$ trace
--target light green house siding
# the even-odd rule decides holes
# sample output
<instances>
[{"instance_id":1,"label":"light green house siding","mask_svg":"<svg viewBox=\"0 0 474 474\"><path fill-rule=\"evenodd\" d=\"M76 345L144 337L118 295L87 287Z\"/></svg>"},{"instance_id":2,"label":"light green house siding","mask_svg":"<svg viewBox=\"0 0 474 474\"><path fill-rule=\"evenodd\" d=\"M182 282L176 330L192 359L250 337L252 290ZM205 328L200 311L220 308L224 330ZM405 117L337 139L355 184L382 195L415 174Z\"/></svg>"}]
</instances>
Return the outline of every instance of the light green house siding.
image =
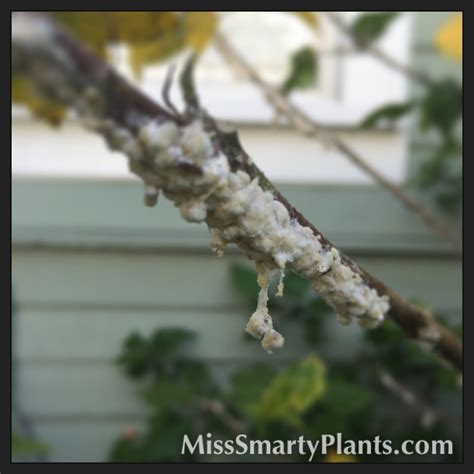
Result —
<instances>
[{"instance_id":1,"label":"light green house siding","mask_svg":"<svg viewBox=\"0 0 474 474\"><path fill-rule=\"evenodd\" d=\"M286 338L285 348L272 356L263 352L258 344L242 335L247 316L229 282L229 263L245 259L234 249L229 249L223 260L214 257L207 246L208 234L204 226L184 223L175 209L163 199L154 210L142 205L142 187L137 183L18 179L13 183L13 285L18 306L13 354L18 363L19 400L26 414L30 417L39 436L52 446L51 459L57 461L102 461L110 443L127 426L140 426L145 416L143 405L138 402L134 389L120 373L113 361L125 336L135 329L145 334L158 327L181 326L194 329L199 336L191 350L195 355L208 360L221 377L243 362L262 360L282 364L306 352L298 326L276 322ZM448 246L428 233L418 221L383 191L373 187L355 186L281 186L283 193L325 234L359 263L407 297L417 298L457 320L461 317L462 282L461 265ZM433 55L424 48L434 26L444 18L444 14L417 16L415 62L433 60ZM334 323L334 357L347 356L358 343L359 327L344 328ZM419 140L414 136L414 157L418 154Z\"/></svg>"},{"instance_id":2,"label":"light green house siding","mask_svg":"<svg viewBox=\"0 0 474 474\"><path fill-rule=\"evenodd\" d=\"M127 426L141 426L144 413L132 387L112 363L125 336L135 330L146 334L157 327L182 326L195 330L199 336L191 350L195 355L207 359L222 376L238 365L253 360L270 360L258 344L245 338L243 331L247 316L229 282L228 266L230 262L244 259L233 250L222 261L211 255L206 243L208 238L203 228L180 223L176 210L163 201L155 211L141 207L140 185L37 182L16 182L14 188L14 231L13 282L18 305L17 338L14 342L15 356L19 363L19 394L21 403L42 438L52 445L52 460L102 460L111 441ZM286 191L307 215L347 250L361 264L405 295L419 298L459 320L461 299L461 267L449 251L415 224L413 218L377 189L329 189ZM306 352L298 327L277 322L286 339L286 348L270 357L274 364L283 364ZM343 346L346 357L357 344L358 327L344 328L334 323L334 357L342 356L338 349ZM332 212L323 211L331 201Z\"/></svg>"}]
</instances>

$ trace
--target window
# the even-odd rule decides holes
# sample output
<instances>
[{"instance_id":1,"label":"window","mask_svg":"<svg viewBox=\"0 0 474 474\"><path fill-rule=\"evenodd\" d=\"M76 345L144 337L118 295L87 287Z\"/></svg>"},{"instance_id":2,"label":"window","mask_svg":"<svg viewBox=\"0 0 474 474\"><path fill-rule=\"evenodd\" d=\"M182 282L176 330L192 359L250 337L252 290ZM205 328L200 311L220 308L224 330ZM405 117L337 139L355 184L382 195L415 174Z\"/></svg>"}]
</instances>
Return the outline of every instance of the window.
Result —
<instances>
[{"instance_id":1,"label":"window","mask_svg":"<svg viewBox=\"0 0 474 474\"><path fill-rule=\"evenodd\" d=\"M372 109L386 102L404 100L407 93L406 78L365 54L348 53L348 43L321 14L320 32L316 34L293 15L279 12L223 12L220 27L234 44L266 79L276 84L281 83L288 73L290 54L303 46L312 45L319 53L319 74L314 87L306 91L293 93L292 98L307 114L333 127L342 138L365 157L369 163L389 178L397 182L403 181L407 151L407 135L403 128L384 131L362 131L354 129L354 125ZM217 118L234 123L239 130L245 148L271 179L279 182L367 184L371 180L342 156L318 143L284 127L275 130L275 114L260 92L228 65L211 45L203 55L196 73L197 86L203 104ZM68 122L60 133L32 120L22 111L14 111L13 144L13 176L46 176L109 179L134 179L128 171L125 159L112 157L100 138L84 131L73 121ZM379 44L380 48L404 64L409 60L410 14L406 13L396 20ZM145 68L141 85L147 93L159 99L168 64ZM126 48L116 48L116 65L121 72L131 78L131 74L126 64ZM178 107L182 105L178 87L174 86L171 96ZM358 12L344 12L345 21L351 20ZM175 57L172 62L180 64L181 57Z\"/></svg>"}]
</instances>

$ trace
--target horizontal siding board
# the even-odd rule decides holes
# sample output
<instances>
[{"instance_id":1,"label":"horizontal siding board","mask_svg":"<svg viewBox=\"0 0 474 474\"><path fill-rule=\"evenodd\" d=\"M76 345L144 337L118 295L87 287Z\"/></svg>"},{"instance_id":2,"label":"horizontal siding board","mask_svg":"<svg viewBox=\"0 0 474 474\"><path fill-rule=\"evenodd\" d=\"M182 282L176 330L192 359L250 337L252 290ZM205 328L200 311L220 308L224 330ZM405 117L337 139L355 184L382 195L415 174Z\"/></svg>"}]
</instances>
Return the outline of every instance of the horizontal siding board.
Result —
<instances>
[{"instance_id":1,"label":"horizontal siding board","mask_svg":"<svg viewBox=\"0 0 474 474\"><path fill-rule=\"evenodd\" d=\"M248 314L242 313L167 312L155 312L149 315L138 311L119 314L94 312L27 310L19 313L16 317L16 327L17 331L14 343L14 357L22 363L45 366L50 365L101 363L113 361L120 352L124 339L132 332L137 332L147 337L153 330L167 328L185 328L196 333L196 339L186 347L186 352L189 356L213 362L243 362L254 361L267 362L275 360L282 364L287 360L307 354L311 349L305 345L302 339L302 327L285 319L275 318L275 326L286 336L284 349L275 353L271 357L262 350L257 342L244 334L243 330ZM327 333L332 336L326 344L318 346L318 350L324 350L331 357L348 357L364 343L358 340L362 332L357 325L344 327L328 319ZM457 309L443 312L453 321L461 321L461 310Z\"/></svg>"},{"instance_id":2,"label":"horizontal siding board","mask_svg":"<svg viewBox=\"0 0 474 474\"><path fill-rule=\"evenodd\" d=\"M125 376L120 373L119 368L109 364L92 364L80 366L40 366L21 364L18 369L18 400L26 415L34 417L38 415L47 416L56 415L95 416L108 415L144 413L144 404L139 400L138 393L139 386L132 384Z\"/></svg>"},{"instance_id":3,"label":"horizontal siding board","mask_svg":"<svg viewBox=\"0 0 474 474\"><path fill-rule=\"evenodd\" d=\"M22 409L29 418L47 420L60 420L70 418L125 419L145 415L147 407L140 399L140 391L143 386L127 378L116 365L109 363L93 363L50 365L19 363L18 370L17 398ZM228 386L229 378L235 370L254 364L256 361L236 361L214 361L207 364L216 381L224 387ZM284 361L268 356L268 363L277 369L286 367L294 358Z\"/></svg>"},{"instance_id":4,"label":"horizontal siding board","mask_svg":"<svg viewBox=\"0 0 474 474\"><path fill-rule=\"evenodd\" d=\"M48 461L53 462L104 462L112 444L121 434L125 430L131 427L141 430L145 423L142 418L136 417L128 420L107 420L107 421L84 419L65 420L61 422L53 421L45 421L35 422L36 432L39 438L48 444L51 449L48 455Z\"/></svg>"},{"instance_id":5,"label":"horizontal siding board","mask_svg":"<svg viewBox=\"0 0 474 474\"><path fill-rule=\"evenodd\" d=\"M156 209L145 208L142 203L142 186L133 182L93 182L54 180L26 180L15 180L12 195L13 244L17 246L39 245L48 246L70 246L89 247L94 245L104 247L177 247L198 248L207 251L208 231L204 225L186 223L181 218L178 211L165 199L161 199ZM348 249L385 252L393 250L418 251L446 251L450 247L429 233L414 215L406 210L384 190L368 186L280 186L282 191L294 205L328 237L337 245L343 245Z\"/></svg>"},{"instance_id":6,"label":"horizontal siding board","mask_svg":"<svg viewBox=\"0 0 474 474\"><path fill-rule=\"evenodd\" d=\"M237 308L240 301L230 281L229 264L236 261L245 262L244 258L226 257L222 260L211 255L156 253L133 254L88 252L51 252L37 251L17 251L13 253L12 278L16 298L20 305L71 305L88 308L115 307L125 306L132 307L223 308ZM461 304L462 288L462 271L458 260L408 257L359 257L355 255L357 262L363 267L407 297L418 298L430 303L433 307L443 309L459 308Z\"/></svg>"},{"instance_id":7,"label":"horizontal siding board","mask_svg":"<svg viewBox=\"0 0 474 474\"><path fill-rule=\"evenodd\" d=\"M366 269L389 286L397 291L406 298L417 299L435 309L448 310L461 308L462 302L462 270L459 260L442 260L418 258L362 258L357 260L362 267Z\"/></svg>"},{"instance_id":8,"label":"horizontal siding board","mask_svg":"<svg viewBox=\"0 0 474 474\"><path fill-rule=\"evenodd\" d=\"M218 359L257 360L268 361L269 357L261 348L257 341L244 334L244 328L249 315L244 312L212 311L139 311L115 312L94 311L84 312L69 310L28 310L19 311L17 317L17 328L16 355L22 360L34 361L39 359L68 361L111 360L119 354L124 340L133 330L147 337L155 329L182 327L196 332L196 339L189 344L188 354L205 359ZM301 330L293 324L277 320L275 324L287 338L285 349L275 354L273 358L284 358L300 356L306 352L301 342Z\"/></svg>"},{"instance_id":9,"label":"horizontal siding board","mask_svg":"<svg viewBox=\"0 0 474 474\"><path fill-rule=\"evenodd\" d=\"M228 270L218 259L196 255L162 254L130 254L51 252L40 252L14 252L13 263L13 282L15 293L19 303L36 304L65 304L88 307L110 306L115 307L125 306L166 307L174 306L190 308L230 306L238 301L229 283Z\"/></svg>"}]
</instances>

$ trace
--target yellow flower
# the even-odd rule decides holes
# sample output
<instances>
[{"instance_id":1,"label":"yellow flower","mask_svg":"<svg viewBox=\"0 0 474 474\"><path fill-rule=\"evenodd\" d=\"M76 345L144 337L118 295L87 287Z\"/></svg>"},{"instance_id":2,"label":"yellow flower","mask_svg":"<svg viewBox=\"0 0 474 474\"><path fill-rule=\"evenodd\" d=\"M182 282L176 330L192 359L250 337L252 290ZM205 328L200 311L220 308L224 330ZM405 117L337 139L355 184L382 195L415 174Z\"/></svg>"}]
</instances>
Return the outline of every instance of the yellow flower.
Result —
<instances>
[{"instance_id":1,"label":"yellow flower","mask_svg":"<svg viewBox=\"0 0 474 474\"><path fill-rule=\"evenodd\" d=\"M463 23L462 12L451 17L447 22L442 25L435 35L433 41L436 48L440 53L459 62L462 62L462 30L463 28L462 21Z\"/></svg>"}]
</instances>

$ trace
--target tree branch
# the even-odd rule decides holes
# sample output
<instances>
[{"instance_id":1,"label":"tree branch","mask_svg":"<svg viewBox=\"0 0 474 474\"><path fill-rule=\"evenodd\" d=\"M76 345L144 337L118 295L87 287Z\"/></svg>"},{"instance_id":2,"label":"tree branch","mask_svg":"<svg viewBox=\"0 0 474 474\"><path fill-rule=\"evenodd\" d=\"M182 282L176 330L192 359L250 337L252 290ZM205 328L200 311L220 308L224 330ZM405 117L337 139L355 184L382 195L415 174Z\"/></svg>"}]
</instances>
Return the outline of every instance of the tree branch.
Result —
<instances>
[{"instance_id":1,"label":"tree branch","mask_svg":"<svg viewBox=\"0 0 474 474\"><path fill-rule=\"evenodd\" d=\"M359 267L332 244L286 200L256 166L240 145L236 135L221 132L212 118L200 109L194 117L174 116L136 89L95 55L46 17L30 13L14 13L12 26L12 56L15 69L28 76L43 94L75 109L84 124L103 136L111 148L128 155L130 170L143 180L148 193L151 189L159 190L178 207L183 217L190 222L206 222L212 234L211 246L221 254L226 244L234 243L250 258L256 262L261 289L261 301L265 301L269 278L276 271L290 270L310 280L314 288L336 311L343 323L356 319L363 327L372 327L381 323L388 313L408 334L433 349L459 369L462 364L462 343L447 329L434 320L431 313L410 303ZM273 328L269 315L262 314L260 303L249 324L253 335L260 337L265 348L270 349L281 346L282 338Z\"/></svg>"},{"instance_id":2,"label":"tree branch","mask_svg":"<svg viewBox=\"0 0 474 474\"><path fill-rule=\"evenodd\" d=\"M251 82L261 89L267 100L273 107L277 113L285 116L294 128L307 136L316 138L338 150L359 168L367 174L378 184L389 192L422 221L429 230L449 242L458 253L462 254L462 243L460 238L448 227L443 223L426 207L403 191L400 187L393 183L368 164L365 159L328 130L325 126L310 117L292 103L275 88L262 79L258 73L233 47L220 32L216 37L215 43L218 50L226 60L232 63L242 71Z\"/></svg>"},{"instance_id":3,"label":"tree branch","mask_svg":"<svg viewBox=\"0 0 474 474\"><path fill-rule=\"evenodd\" d=\"M202 412L208 413L212 415L222 422L222 424L228 428L231 432L237 435L243 433L247 432L247 427L245 423L232 415L221 400L215 399L200 398L197 402L198 407Z\"/></svg>"},{"instance_id":4,"label":"tree branch","mask_svg":"<svg viewBox=\"0 0 474 474\"><path fill-rule=\"evenodd\" d=\"M413 410L417 415L421 421L422 425L429 428L439 421L443 422L452 433L458 433L461 425L460 420L456 420L446 413L438 408L431 405L420 397L408 387L403 384L383 368L379 367L377 370L379 379L382 386L389 392Z\"/></svg>"}]
</instances>

